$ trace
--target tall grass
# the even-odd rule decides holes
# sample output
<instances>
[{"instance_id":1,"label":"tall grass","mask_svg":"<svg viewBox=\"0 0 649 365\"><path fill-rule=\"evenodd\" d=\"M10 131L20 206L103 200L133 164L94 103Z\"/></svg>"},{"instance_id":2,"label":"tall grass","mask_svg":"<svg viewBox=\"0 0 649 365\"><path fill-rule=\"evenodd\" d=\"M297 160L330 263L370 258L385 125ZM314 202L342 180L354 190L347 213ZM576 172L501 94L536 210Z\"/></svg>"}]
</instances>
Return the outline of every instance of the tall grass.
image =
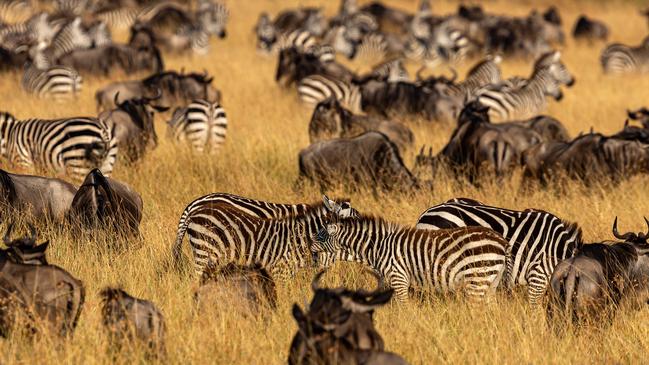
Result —
<instances>
[{"instance_id":1,"label":"tall grass","mask_svg":"<svg viewBox=\"0 0 649 365\"><path fill-rule=\"evenodd\" d=\"M289 311L294 301L301 304L310 299L311 270L300 271L295 280L278 283L279 305L277 313L266 320L244 319L229 314L228 308L214 308L208 313L198 313L191 299L197 280L162 270L174 241L178 216L189 202L200 195L221 191L278 202L311 202L319 199L319 190L309 185L299 192L292 189L298 174L297 153L308 144L307 126L311 110L298 102L295 91L282 89L274 83L275 59L256 54L252 28L261 10L276 14L280 9L300 5L319 5L332 15L338 5L336 1L277 0L273 1L228 1L232 16L227 39L214 41L209 56L164 55L168 69L207 70L215 79L214 84L223 91L223 103L230 121L226 145L216 157L194 155L166 140L165 116L155 122L161 144L134 167L116 166L114 177L128 183L141 193L146 207L141 227L143 242L127 242L134 248L117 252L102 248L113 238L112 234L82 239L55 229L41 229L40 236L51 241L48 260L67 269L86 284L87 298L74 338L63 343L47 338L37 339L34 343L17 338L0 341L0 363L113 363L101 325L98 291L108 285L120 285L131 294L154 301L166 316L168 360L172 363L273 364L285 362L291 337L297 329ZM543 310L527 306L523 296L497 299L480 308L460 301L433 297L422 303L390 304L376 312L377 326L388 348L415 364L456 363L646 363L649 349L649 311L621 313L609 328L588 330L558 338L546 329ZM534 208L547 210L582 225L586 241L610 240L613 217L619 216L621 230L645 230L641 217L649 213L648 177L638 177L617 185L587 188L577 183L567 183L559 190L519 191L520 176L516 173L511 180L500 183L485 183L479 188L439 176L432 189L411 195L382 194L377 197L364 190L350 194L355 208L413 226L422 210L452 197L466 196L494 205L520 209ZM561 103L552 103L548 113L564 122L573 135L591 128L609 134L622 128L626 109L646 105L649 95L649 78L643 76L609 77L602 74L598 59L602 45L588 46L568 43L562 56L578 81ZM95 115L94 91L111 80L102 78L87 79L81 99L63 106L33 99L19 89L20 74L6 74L0 84L0 108L21 117L57 117L77 115ZM567 32L581 11L603 20L612 28L612 41L638 43L647 32L646 21L637 14L636 4L624 2L558 2ZM413 120L417 146L428 144L438 152L450 135L453 126ZM353 264L338 263L324 281L331 285L370 286L374 284ZM509 2L498 0L483 3L486 8L499 13L527 14L531 6L545 6L552 2ZM145 362L141 348L126 349L116 358L118 364ZM529 75L531 62L515 61L504 63L505 75ZM434 1L434 12L452 11L458 4ZM418 1L391 1L395 5L413 11ZM418 148L403 152L406 164L411 167ZM347 191L335 190L330 195L348 195ZM114 74L112 80L125 79L124 74Z\"/></svg>"}]
</instances>

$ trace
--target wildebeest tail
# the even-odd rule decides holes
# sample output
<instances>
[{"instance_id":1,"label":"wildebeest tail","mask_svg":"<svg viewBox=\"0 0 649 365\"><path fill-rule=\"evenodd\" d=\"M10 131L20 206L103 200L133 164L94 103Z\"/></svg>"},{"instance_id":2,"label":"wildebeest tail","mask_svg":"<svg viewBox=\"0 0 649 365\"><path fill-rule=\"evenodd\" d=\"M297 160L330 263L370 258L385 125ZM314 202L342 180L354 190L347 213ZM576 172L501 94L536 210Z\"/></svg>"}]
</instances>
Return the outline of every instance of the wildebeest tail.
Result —
<instances>
[{"instance_id":1,"label":"wildebeest tail","mask_svg":"<svg viewBox=\"0 0 649 365\"><path fill-rule=\"evenodd\" d=\"M571 270L567 275L563 281L563 289L561 293L561 300L564 305L564 314L566 320L571 319L575 319L577 310L576 305L579 304L575 301L579 285L579 274L576 270Z\"/></svg>"}]
</instances>

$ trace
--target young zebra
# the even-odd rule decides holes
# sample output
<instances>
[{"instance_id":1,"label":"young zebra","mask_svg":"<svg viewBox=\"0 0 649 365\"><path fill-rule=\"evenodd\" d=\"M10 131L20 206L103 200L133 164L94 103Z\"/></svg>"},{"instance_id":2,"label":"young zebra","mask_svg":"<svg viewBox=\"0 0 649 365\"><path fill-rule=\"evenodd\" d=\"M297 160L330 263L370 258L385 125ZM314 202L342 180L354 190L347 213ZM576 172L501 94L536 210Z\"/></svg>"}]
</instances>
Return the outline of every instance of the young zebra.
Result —
<instances>
[{"instance_id":1,"label":"young zebra","mask_svg":"<svg viewBox=\"0 0 649 365\"><path fill-rule=\"evenodd\" d=\"M417 223L417 229L437 230L458 227L484 227L492 229L502 235L508 242L507 287L512 288L516 286L527 285L529 303L535 304L543 297L553 271L557 264L564 259L572 257L582 242L582 231L576 224L566 222L549 213L537 210L516 211L485 205L473 200L462 198L450 200L444 203L430 208L421 215Z\"/></svg>"},{"instance_id":2,"label":"young zebra","mask_svg":"<svg viewBox=\"0 0 649 365\"><path fill-rule=\"evenodd\" d=\"M355 217L359 213L352 208L348 201L336 202L324 196L323 202L316 204L280 204L261 201L224 193L215 193L198 198L187 206L180 217L176 240L172 251L175 263L179 264L182 258L182 246L184 235L188 232L190 245L192 249L195 270L199 277L210 261L215 261L220 265L236 261L247 264L258 263L269 269L278 264L304 266L309 256L309 241L323 224L327 215L332 214L341 218ZM321 266L327 267L336 257L325 254L317 256L317 263Z\"/></svg>"},{"instance_id":3,"label":"young zebra","mask_svg":"<svg viewBox=\"0 0 649 365\"><path fill-rule=\"evenodd\" d=\"M114 135L113 127L98 119L85 117L48 120L38 119L16 120L10 113L2 112L0 116L0 155L11 163L25 168L30 167L69 175L73 180L80 181L94 168L98 168L107 176L111 174L117 153L117 141Z\"/></svg>"},{"instance_id":4,"label":"young zebra","mask_svg":"<svg viewBox=\"0 0 649 365\"><path fill-rule=\"evenodd\" d=\"M498 85L490 85L475 92L480 103L490 108L489 114L491 122L529 119L543 112L547 107L546 96L551 96L559 101L563 96L560 85L572 86L574 79L560 59L559 51L545 54L535 63L533 74L526 84L517 89L498 87Z\"/></svg>"},{"instance_id":5,"label":"young zebra","mask_svg":"<svg viewBox=\"0 0 649 365\"><path fill-rule=\"evenodd\" d=\"M630 73L635 72L644 73L649 72L649 37L648 35L638 47L633 47L618 43L607 46L603 51L600 60L605 73L615 74Z\"/></svg>"},{"instance_id":6,"label":"young zebra","mask_svg":"<svg viewBox=\"0 0 649 365\"><path fill-rule=\"evenodd\" d=\"M210 152L216 152L222 146L225 141L228 123L225 111L218 103L211 103L205 100L199 99L193 101L187 107L181 108L177 108L168 124L170 136L177 141L190 144L194 150L200 153L204 152L206 149Z\"/></svg>"},{"instance_id":7,"label":"young zebra","mask_svg":"<svg viewBox=\"0 0 649 365\"><path fill-rule=\"evenodd\" d=\"M301 100L308 104L315 105L331 97L333 97L346 107L356 114L362 112L361 99L361 93L358 86L348 83L330 76L315 74L306 77L301 80L298 85L298 94Z\"/></svg>"},{"instance_id":8,"label":"young zebra","mask_svg":"<svg viewBox=\"0 0 649 365\"><path fill-rule=\"evenodd\" d=\"M432 231L403 227L379 218L362 216L355 219L344 219L320 229L311 250L317 253L326 252L331 254L343 250L347 259L357 260L368 266L385 278L399 300L407 301L409 287L432 287L436 292L464 294L478 300L496 291L505 270L507 242L498 234L490 229L474 227Z\"/></svg>"}]
</instances>

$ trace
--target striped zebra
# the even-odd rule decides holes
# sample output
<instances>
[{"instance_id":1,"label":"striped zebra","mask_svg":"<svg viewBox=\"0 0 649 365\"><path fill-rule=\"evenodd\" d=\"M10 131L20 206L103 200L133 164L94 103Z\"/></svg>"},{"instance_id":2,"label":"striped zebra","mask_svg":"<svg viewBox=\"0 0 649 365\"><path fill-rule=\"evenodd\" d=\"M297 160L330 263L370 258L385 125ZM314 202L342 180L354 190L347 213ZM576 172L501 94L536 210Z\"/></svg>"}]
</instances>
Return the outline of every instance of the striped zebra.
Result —
<instances>
[{"instance_id":1,"label":"striped zebra","mask_svg":"<svg viewBox=\"0 0 649 365\"><path fill-rule=\"evenodd\" d=\"M4 0L0 2L0 22L5 22L10 23L24 20L28 16L34 11L31 7L30 1L24 0Z\"/></svg>"},{"instance_id":2,"label":"striped zebra","mask_svg":"<svg viewBox=\"0 0 649 365\"><path fill-rule=\"evenodd\" d=\"M560 60L560 52L551 52L542 56L535 64L533 74L524 86L517 89L489 85L475 92L480 103L490 108L489 113L491 122L500 121L522 120L531 118L540 114L547 108L546 96L551 96L559 101L563 96L561 89L561 85L571 86L574 82L574 78Z\"/></svg>"},{"instance_id":3,"label":"striped zebra","mask_svg":"<svg viewBox=\"0 0 649 365\"><path fill-rule=\"evenodd\" d=\"M230 13L225 4L211 0L199 0L196 13L200 27L206 31L210 35L216 36L223 39L226 35L226 28Z\"/></svg>"},{"instance_id":4,"label":"striped zebra","mask_svg":"<svg viewBox=\"0 0 649 365\"><path fill-rule=\"evenodd\" d=\"M361 101L361 96L360 87L329 76L314 74L301 79L298 85L298 94L301 100L307 104L316 105L320 102L332 97L338 100L345 107L355 113L362 112Z\"/></svg>"},{"instance_id":5,"label":"striped zebra","mask_svg":"<svg viewBox=\"0 0 649 365\"><path fill-rule=\"evenodd\" d=\"M343 218L355 217L359 214L351 206L348 201L336 202L324 196L323 202L315 204L277 204L224 193L214 193L196 199L185 208L179 220L176 240L171 253L177 266L182 258L182 245L185 234L189 234L189 242L192 249L195 271L199 276L211 261L219 265L237 261L248 264L259 263L265 268L272 269L275 265L304 267L310 256L309 242L330 214ZM318 255L317 264L327 267L334 260L334 256L326 255Z\"/></svg>"},{"instance_id":6,"label":"striped zebra","mask_svg":"<svg viewBox=\"0 0 649 365\"><path fill-rule=\"evenodd\" d=\"M329 224L318 232L312 250L316 253L324 252L331 254L344 250L346 258L361 262L383 276L400 301L407 301L410 287L432 287L436 292L464 294L475 299L481 299L495 291L499 285L505 270L507 242L493 230L480 227L468 227L437 231L422 230L404 227L386 221L380 218L363 216L353 219L344 219Z\"/></svg>"},{"instance_id":7,"label":"striped zebra","mask_svg":"<svg viewBox=\"0 0 649 365\"><path fill-rule=\"evenodd\" d=\"M359 62L368 62L367 60L373 61L377 60L381 61L385 59L388 53L388 44L384 35L380 33L374 32L364 36L361 42L357 47L355 58Z\"/></svg>"},{"instance_id":8,"label":"striped zebra","mask_svg":"<svg viewBox=\"0 0 649 365\"><path fill-rule=\"evenodd\" d=\"M274 45L273 50L280 51L289 48L294 47L300 51L304 51L318 45L318 39L307 30L298 29L286 34L282 34Z\"/></svg>"},{"instance_id":9,"label":"striped zebra","mask_svg":"<svg viewBox=\"0 0 649 365\"><path fill-rule=\"evenodd\" d=\"M103 21L112 29L128 29L135 24L135 21L138 16L140 9L136 7L121 7L115 8L110 7L103 9L99 9L94 12L95 17Z\"/></svg>"},{"instance_id":10,"label":"striped zebra","mask_svg":"<svg viewBox=\"0 0 649 365\"><path fill-rule=\"evenodd\" d=\"M40 68L33 64L26 67L23 76L21 84L24 90L29 93L35 95L39 98L45 98L54 100L56 102L65 102L78 97L82 89L83 80L77 71L71 68L62 66L48 66L44 68Z\"/></svg>"},{"instance_id":11,"label":"striped zebra","mask_svg":"<svg viewBox=\"0 0 649 365\"><path fill-rule=\"evenodd\" d=\"M460 227L486 227L494 230L507 240L508 259L506 279L508 287L527 286L529 303L536 304L543 297L553 271L560 261L573 256L582 242L582 231L576 224L563 221L550 213L538 210L515 211L486 205L470 199L463 198L450 200L444 203L430 208L421 214L416 226L419 229L436 230Z\"/></svg>"},{"instance_id":12,"label":"striped zebra","mask_svg":"<svg viewBox=\"0 0 649 365\"><path fill-rule=\"evenodd\" d=\"M111 175L117 154L117 141L114 135L114 127L101 120L84 117L49 120L37 119L18 120L9 113L3 112L0 115L0 155L11 163L24 168L31 167L38 170L51 171L69 176L80 182L94 168L99 168L104 175Z\"/></svg>"},{"instance_id":13,"label":"striped zebra","mask_svg":"<svg viewBox=\"0 0 649 365\"><path fill-rule=\"evenodd\" d=\"M195 151L202 153L206 149L211 152L215 152L222 146L225 141L228 123L226 114L223 108L217 103L212 103L200 99L192 101L186 108L177 108L169 122L169 133L176 141L189 143Z\"/></svg>"},{"instance_id":14,"label":"striped zebra","mask_svg":"<svg viewBox=\"0 0 649 365\"><path fill-rule=\"evenodd\" d=\"M644 73L649 72L649 37L648 35L639 46L633 47L618 43L607 46L603 51L600 60L605 73L615 74L632 73Z\"/></svg>"},{"instance_id":15,"label":"striped zebra","mask_svg":"<svg viewBox=\"0 0 649 365\"><path fill-rule=\"evenodd\" d=\"M93 41L89 34L81 27L81 18L77 17L72 21L63 26L56 34L53 39L51 44L46 51L49 61L56 61L62 56L78 49L87 49L93 46Z\"/></svg>"},{"instance_id":16,"label":"striped zebra","mask_svg":"<svg viewBox=\"0 0 649 365\"><path fill-rule=\"evenodd\" d=\"M389 60L376 65L372 69L367 76L362 78L363 80L364 78L394 83L399 82L407 82L411 79L402 59L398 58L397 59Z\"/></svg>"}]
</instances>

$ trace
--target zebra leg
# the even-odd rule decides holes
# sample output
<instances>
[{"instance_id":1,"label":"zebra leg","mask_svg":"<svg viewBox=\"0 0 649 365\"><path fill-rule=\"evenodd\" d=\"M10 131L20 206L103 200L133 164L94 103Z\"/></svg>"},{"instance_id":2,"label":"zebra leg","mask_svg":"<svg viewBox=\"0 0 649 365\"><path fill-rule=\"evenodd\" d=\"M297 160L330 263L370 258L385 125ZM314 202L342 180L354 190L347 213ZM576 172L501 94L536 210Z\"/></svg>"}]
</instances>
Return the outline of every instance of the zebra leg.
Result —
<instances>
[{"instance_id":1,"label":"zebra leg","mask_svg":"<svg viewBox=\"0 0 649 365\"><path fill-rule=\"evenodd\" d=\"M544 296L546 292L547 287L549 283L549 276L539 263L531 268L526 276L527 283L528 287L527 290L528 296L528 300L531 306L538 306L540 302Z\"/></svg>"},{"instance_id":2,"label":"zebra leg","mask_svg":"<svg viewBox=\"0 0 649 365\"><path fill-rule=\"evenodd\" d=\"M395 297L401 302L407 302L409 297L409 293L410 281L406 273L394 273L394 272L387 275L387 278L390 286L395 292Z\"/></svg>"}]
</instances>

